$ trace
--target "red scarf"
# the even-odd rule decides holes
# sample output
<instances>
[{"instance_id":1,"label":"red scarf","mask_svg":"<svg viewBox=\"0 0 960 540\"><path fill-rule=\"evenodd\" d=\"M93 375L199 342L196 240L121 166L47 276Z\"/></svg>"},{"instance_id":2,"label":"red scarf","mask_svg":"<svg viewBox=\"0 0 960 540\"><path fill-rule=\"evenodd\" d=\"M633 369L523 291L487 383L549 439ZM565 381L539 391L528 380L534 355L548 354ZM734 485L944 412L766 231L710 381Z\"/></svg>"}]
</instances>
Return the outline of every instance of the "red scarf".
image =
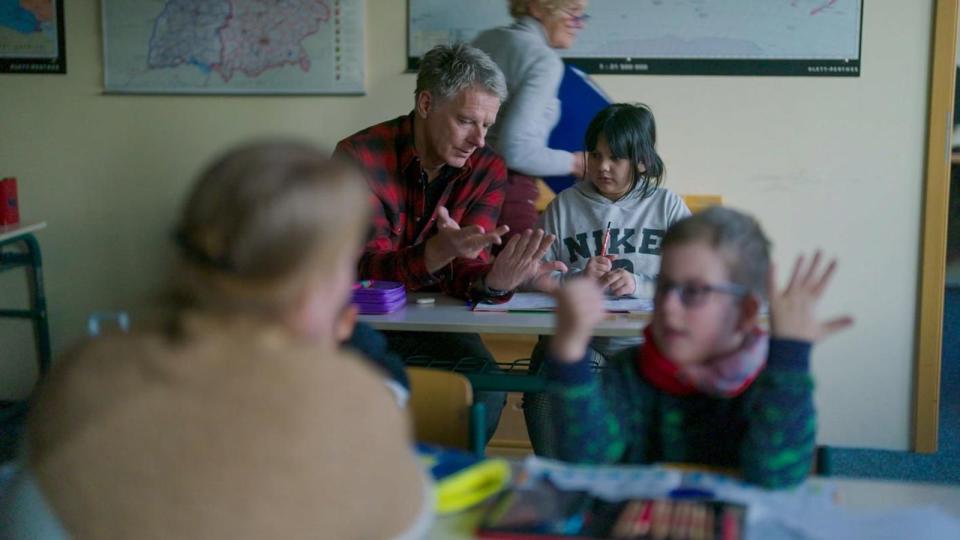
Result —
<instances>
[{"instance_id":1,"label":"red scarf","mask_svg":"<svg viewBox=\"0 0 960 540\"><path fill-rule=\"evenodd\" d=\"M635 361L640 374L653 386L671 395L684 396L703 394L719 397L734 397L741 394L751 385L765 365L768 349L768 335L757 327L747 336L742 347L731 353L710 359L703 364L691 365L680 365L670 360L659 351L653 338L651 328L649 324L644 330L644 343L639 350Z\"/></svg>"}]
</instances>

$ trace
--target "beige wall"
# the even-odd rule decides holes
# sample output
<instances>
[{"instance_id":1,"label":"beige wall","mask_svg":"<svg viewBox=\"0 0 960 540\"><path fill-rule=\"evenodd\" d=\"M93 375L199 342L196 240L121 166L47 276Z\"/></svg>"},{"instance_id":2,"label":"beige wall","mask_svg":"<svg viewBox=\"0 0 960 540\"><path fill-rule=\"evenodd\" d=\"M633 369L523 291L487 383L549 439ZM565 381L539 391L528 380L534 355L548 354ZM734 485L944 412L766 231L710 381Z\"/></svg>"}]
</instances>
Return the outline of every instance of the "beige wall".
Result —
<instances>
[{"instance_id":1,"label":"beige wall","mask_svg":"<svg viewBox=\"0 0 960 540\"><path fill-rule=\"evenodd\" d=\"M857 317L857 327L818 348L815 357L822 441L835 444L904 449L909 443L922 163L932 1L869 0L865 11L861 78L599 77L598 82L617 100L647 101L657 113L661 135L660 147L668 167L668 186L679 192L721 193L730 205L748 209L759 216L776 242L776 260L785 268L797 251L821 247L841 257L842 265L822 313L850 312ZM60 351L82 334L86 315L95 309L141 308L156 289L172 255L168 235L171 221L193 173L215 152L246 137L280 133L301 135L330 146L343 136L375 122L406 112L412 103L413 76L401 74L405 63L405 3L398 0L367 0L367 97L164 97L103 96L99 1L75 0L67 8L68 76L0 76L0 174L19 176L24 217L48 220L49 228L41 234L55 346ZM0 325L0 394L22 393L30 386L29 345L7 322ZM4 301L15 296L18 283L4 276L0 289Z\"/></svg>"}]
</instances>

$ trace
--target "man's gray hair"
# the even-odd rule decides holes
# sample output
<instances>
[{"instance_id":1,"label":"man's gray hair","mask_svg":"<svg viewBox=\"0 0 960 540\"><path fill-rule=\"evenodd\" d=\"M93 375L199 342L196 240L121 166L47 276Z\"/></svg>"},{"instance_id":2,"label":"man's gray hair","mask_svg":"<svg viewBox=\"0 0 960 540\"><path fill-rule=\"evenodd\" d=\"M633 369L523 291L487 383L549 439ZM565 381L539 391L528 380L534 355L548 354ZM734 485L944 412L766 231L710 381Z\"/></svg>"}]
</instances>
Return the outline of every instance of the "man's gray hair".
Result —
<instances>
[{"instance_id":1,"label":"man's gray hair","mask_svg":"<svg viewBox=\"0 0 960 540\"><path fill-rule=\"evenodd\" d=\"M504 75L495 62L484 52L470 45L463 43L456 43L452 45L438 45L427 52L421 59L417 79L415 95L428 90L436 99L445 100L453 98L463 90L477 86L498 98L502 104L507 98L508 93Z\"/></svg>"}]
</instances>

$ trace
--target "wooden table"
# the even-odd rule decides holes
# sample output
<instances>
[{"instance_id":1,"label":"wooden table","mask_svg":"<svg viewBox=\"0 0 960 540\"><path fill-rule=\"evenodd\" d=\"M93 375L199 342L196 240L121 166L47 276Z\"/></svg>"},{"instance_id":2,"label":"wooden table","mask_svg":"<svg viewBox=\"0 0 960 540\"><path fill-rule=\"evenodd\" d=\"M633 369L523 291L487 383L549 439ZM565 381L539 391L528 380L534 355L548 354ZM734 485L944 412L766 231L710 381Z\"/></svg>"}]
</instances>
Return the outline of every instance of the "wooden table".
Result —
<instances>
[{"instance_id":1,"label":"wooden table","mask_svg":"<svg viewBox=\"0 0 960 540\"><path fill-rule=\"evenodd\" d=\"M45 228L46 226L46 222L31 222L10 226L0 226L0 244L2 244L19 239L19 238Z\"/></svg>"},{"instance_id":2,"label":"wooden table","mask_svg":"<svg viewBox=\"0 0 960 540\"><path fill-rule=\"evenodd\" d=\"M359 319L380 330L401 331L546 335L552 335L554 331L555 316L551 313L518 313L476 312L471 310L463 300L456 299L437 293L409 293L407 306L398 311L383 315L361 315ZM595 329L594 335L604 337L633 337L639 335L649 319L649 313L612 314ZM423 306L415 303L418 298L434 298L435 305Z\"/></svg>"},{"instance_id":3,"label":"wooden table","mask_svg":"<svg viewBox=\"0 0 960 540\"><path fill-rule=\"evenodd\" d=\"M437 332L529 335L553 335L556 316L552 313L480 312L472 311L464 301L437 293L409 293L406 307L393 313L382 315L362 315L358 318L379 330L392 331ZM428 361L424 363L407 362L412 366L436 368L461 373L469 379L474 391L539 392L544 390L546 381L539 373L529 373L529 359L512 362L499 362L495 365L485 364L477 360L465 359L461 361ZM649 313L612 314L596 328L594 335L608 337L639 336L650 317ZM420 298L433 298L435 303L426 306L415 303Z\"/></svg>"}]
</instances>

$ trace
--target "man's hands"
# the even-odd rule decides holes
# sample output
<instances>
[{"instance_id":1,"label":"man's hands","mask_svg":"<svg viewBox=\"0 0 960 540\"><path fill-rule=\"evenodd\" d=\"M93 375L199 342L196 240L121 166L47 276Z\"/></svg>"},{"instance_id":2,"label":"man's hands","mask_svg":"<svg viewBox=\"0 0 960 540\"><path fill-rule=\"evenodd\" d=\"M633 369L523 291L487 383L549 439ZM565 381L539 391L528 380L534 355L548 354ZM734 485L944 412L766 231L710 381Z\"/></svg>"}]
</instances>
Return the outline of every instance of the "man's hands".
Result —
<instances>
[{"instance_id":1,"label":"man's hands","mask_svg":"<svg viewBox=\"0 0 960 540\"><path fill-rule=\"evenodd\" d=\"M438 233L426 241L425 256L425 262L428 272L435 273L457 258L475 259L485 249L493 245L498 245L502 242L501 237L509 231L509 227L503 225L488 233L481 226L473 225L461 228L459 224L450 217L448 210L444 207L438 207L437 225Z\"/></svg>"},{"instance_id":2,"label":"man's hands","mask_svg":"<svg viewBox=\"0 0 960 540\"><path fill-rule=\"evenodd\" d=\"M544 262L543 258L556 238L553 234L545 234L542 229L528 230L521 234L515 235L498 255L485 278L485 283L488 288L504 291L510 291L527 282L542 290L550 290L551 274L556 271L567 272L567 266L560 261Z\"/></svg>"},{"instance_id":3,"label":"man's hands","mask_svg":"<svg viewBox=\"0 0 960 540\"><path fill-rule=\"evenodd\" d=\"M567 268L562 262L543 262L543 257L557 237L548 235L541 229L527 231L512 238L497 257L485 278L487 288L510 292L526 282L539 290L550 291L556 286L551 274L556 271L566 272ZM502 236L510 230L507 226L501 226L489 233L479 226L473 225L461 228L459 224L451 218L447 209L441 206L438 211L437 225L438 233L426 241L425 260L427 271L435 273L457 258L475 259L489 246L502 244Z\"/></svg>"}]
</instances>

